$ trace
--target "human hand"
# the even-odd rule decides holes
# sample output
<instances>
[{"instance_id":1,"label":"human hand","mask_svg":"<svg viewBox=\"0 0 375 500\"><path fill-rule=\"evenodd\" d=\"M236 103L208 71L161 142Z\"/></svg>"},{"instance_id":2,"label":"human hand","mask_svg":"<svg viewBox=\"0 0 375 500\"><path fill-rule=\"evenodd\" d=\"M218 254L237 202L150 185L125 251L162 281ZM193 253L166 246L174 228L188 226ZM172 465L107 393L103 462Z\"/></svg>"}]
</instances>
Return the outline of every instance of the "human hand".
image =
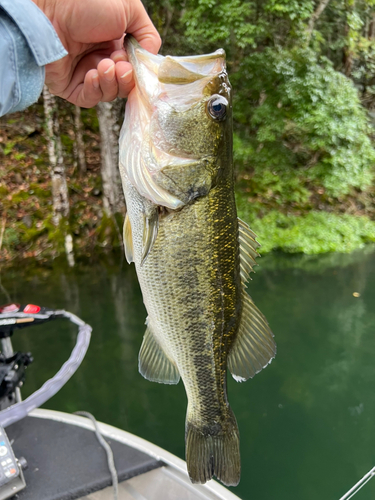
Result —
<instances>
[{"instance_id":1,"label":"human hand","mask_svg":"<svg viewBox=\"0 0 375 500\"><path fill-rule=\"evenodd\" d=\"M118 96L126 97L134 85L132 69L122 48L124 33L131 33L146 50L156 54L161 46L160 37L147 14L140 0L33 0L49 19L54 27L62 43L69 54L63 58L46 66L46 77L45 82L51 93L82 107L93 107L100 101L111 101Z\"/></svg>"}]
</instances>

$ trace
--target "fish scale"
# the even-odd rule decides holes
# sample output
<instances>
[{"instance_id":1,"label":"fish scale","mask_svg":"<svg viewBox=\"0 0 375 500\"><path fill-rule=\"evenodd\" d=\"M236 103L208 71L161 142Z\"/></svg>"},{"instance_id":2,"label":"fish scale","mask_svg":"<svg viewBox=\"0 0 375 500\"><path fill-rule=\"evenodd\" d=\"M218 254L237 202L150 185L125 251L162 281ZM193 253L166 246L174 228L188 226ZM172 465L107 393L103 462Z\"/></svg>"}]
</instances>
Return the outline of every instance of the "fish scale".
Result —
<instances>
[{"instance_id":1,"label":"fish scale","mask_svg":"<svg viewBox=\"0 0 375 500\"><path fill-rule=\"evenodd\" d=\"M233 419L226 395L226 356L240 319L241 307L241 283L239 277L239 258L237 234L233 227L236 216L234 200L227 185L211 191L207 197L201 198L180 211L176 217L160 219L158 235L152 250L144 264L137 267L137 273L153 333L176 366L184 382L189 402L188 418L191 423L208 430L219 425L220 429L225 427L229 417ZM133 204L129 204L129 215L136 233L135 219L141 228L143 217L142 208L139 204L137 212L133 213ZM134 252L140 262L141 241L139 237L138 250ZM190 238L183 236L188 232Z\"/></svg>"}]
</instances>

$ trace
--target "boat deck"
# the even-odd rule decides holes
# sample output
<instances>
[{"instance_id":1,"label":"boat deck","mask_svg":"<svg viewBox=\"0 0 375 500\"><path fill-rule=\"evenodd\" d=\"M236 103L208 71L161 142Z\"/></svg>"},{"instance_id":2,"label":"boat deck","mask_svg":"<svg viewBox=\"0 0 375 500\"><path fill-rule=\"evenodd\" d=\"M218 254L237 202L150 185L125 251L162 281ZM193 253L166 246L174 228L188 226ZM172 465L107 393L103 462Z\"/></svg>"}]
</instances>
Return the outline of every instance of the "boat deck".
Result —
<instances>
[{"instance_id":1,"label":"boat deck","mask_svg":"<svg viewBox=\"0 0 375 500\"><path fill-rule=\"evenodd\" d=\"M24 472L27 487L16 495L18 500L113 500L113 489L105 451L99 443L94 432L93 423L88 419L80 416L47 410L33 410L30 416L6 428L7 433L17 458L24 457L28 463L28 467ZM193 485L188 478L185 462L166 451L138 437L106 424L98 423L100 431L112 449L119 481L119 500L240 500L234 494L214 481L210 481L204 485Z\"/></svg>"},{"instance_id":2,"label":"boat deck","mask_svg":"<svg viewBox=\"0 0 375 500\"><path fill-rule=\"evenodd\" d=\"M94 432L77 426L71 425L48 419L27 417L6 429L7 435L13 443L13 449L16 457L25 457L28 463L28 468L23 472L28 487L17 495L19 500L47 500L64 498L75 499L104 488L111 484L111 477L108 469L106 453L99 443ZM155 459L138 450L113 440L108 440L113 452L119 481L125 480L162 466L162 462Z\"/></svg>"}]
</instances>

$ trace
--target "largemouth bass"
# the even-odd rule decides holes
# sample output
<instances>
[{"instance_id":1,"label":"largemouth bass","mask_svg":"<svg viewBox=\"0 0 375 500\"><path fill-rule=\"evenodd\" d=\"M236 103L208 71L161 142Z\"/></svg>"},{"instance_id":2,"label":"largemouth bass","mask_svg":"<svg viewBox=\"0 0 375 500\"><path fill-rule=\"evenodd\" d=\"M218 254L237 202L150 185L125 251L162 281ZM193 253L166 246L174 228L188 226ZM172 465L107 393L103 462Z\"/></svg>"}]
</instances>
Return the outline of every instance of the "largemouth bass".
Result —
<instances>
[{"instance_id":1,"label":"largemouth bass","mask_svg":"<svg viewBox=\"0 0 375 500\"><path fill-rule=\"evenodd\" d=\"M134 262L148 315L147 327L139 355L139 371L147 380L174 385L182 378L188 398L186 425L186 459L189 475L193 483L204 483L215 476L226 485L237 485L240 478L239 432L235 417L228 403L226 385L227 367L237 381L243 381L255 375L273 359L276 349L272 334L266 320L246 292L246 283L255 263L258 244L253 233L246 224L237 218L235 201L232 150L232 116L231 89L226 71L224 50L220 50L208 55L185 57L153 55L142 49L132 37L126 36L125 47L134 71L136 84L127 101L125 119L120 138L120 167L127 208L124 230L125 251L128 262Z\"/></svg>"}]
</instances>

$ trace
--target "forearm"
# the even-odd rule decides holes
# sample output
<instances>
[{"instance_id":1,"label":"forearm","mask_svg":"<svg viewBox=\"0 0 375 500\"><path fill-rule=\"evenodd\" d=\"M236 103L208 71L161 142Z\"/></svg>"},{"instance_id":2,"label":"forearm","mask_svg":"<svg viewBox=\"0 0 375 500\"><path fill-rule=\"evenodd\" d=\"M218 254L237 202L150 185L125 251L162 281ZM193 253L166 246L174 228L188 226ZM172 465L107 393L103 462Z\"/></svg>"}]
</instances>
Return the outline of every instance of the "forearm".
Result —
<instances>
[{"instance_id":1,"label":"forearm","mask_svg":"<svg viewBox=\"0 0 375 500\"><path fill-rule=\"evenodd\" d=\"M67 54L50 22L40 9L30 0L0 0L0 116L24 109L38 99L43 87L45 75L44 66L63 57Z\"/></svg>"}]
</instances>

